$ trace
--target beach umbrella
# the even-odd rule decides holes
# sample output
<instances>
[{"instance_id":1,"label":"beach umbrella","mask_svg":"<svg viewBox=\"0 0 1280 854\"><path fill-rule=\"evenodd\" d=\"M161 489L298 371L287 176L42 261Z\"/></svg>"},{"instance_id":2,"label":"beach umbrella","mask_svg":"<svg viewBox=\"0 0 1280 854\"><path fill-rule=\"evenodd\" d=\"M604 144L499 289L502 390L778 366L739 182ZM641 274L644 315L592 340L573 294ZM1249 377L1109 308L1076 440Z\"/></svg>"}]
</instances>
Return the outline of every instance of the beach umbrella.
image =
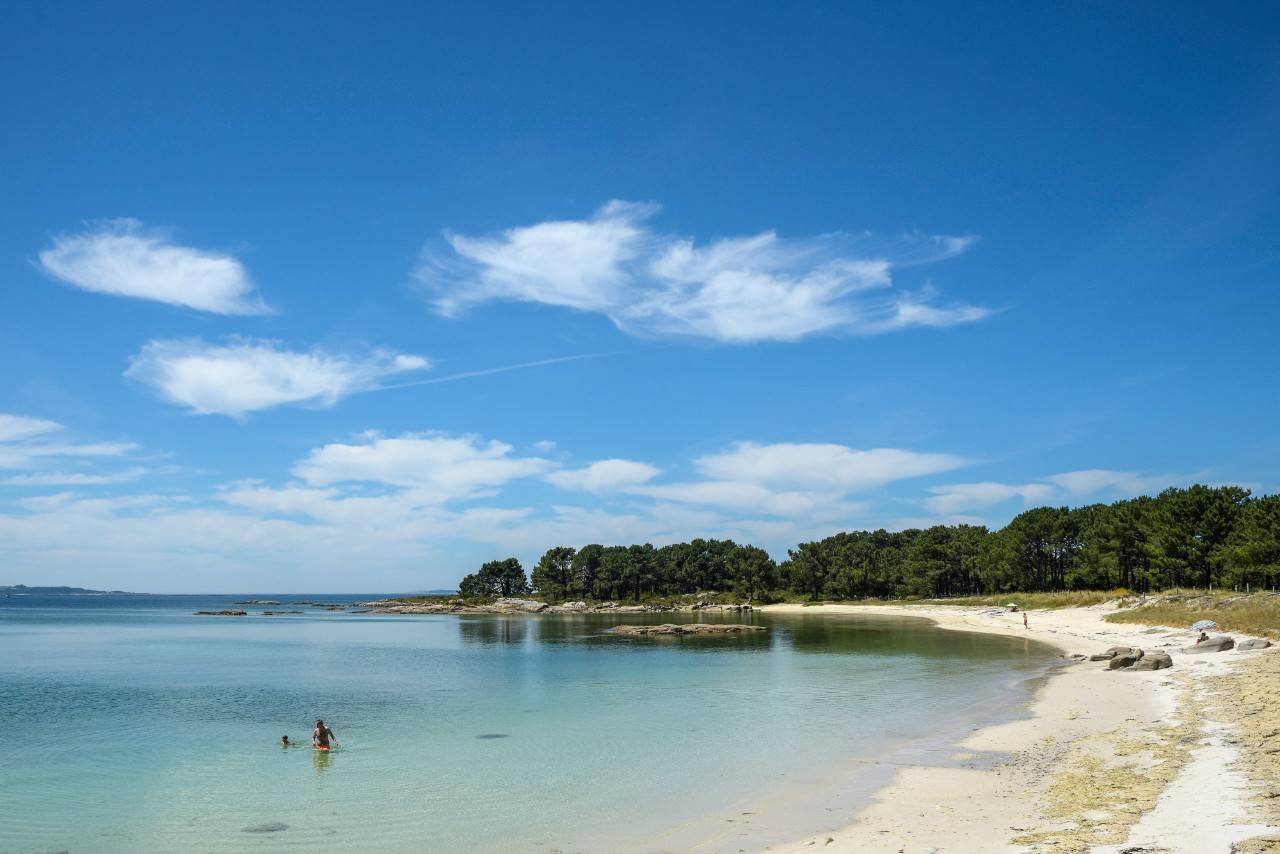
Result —
<instances>
[{"instance_id":1,"label":"beach umbrella","mask_svg":"<svg viewBox=\"0 0 1280 854\"><path fill-rule=\"evenodd\" d=\"M1203 631L1212 628L1217 628L1217 622L1206 619L1195 623L1190 627L1192 631Z\"/></svg>"}]
</instances>

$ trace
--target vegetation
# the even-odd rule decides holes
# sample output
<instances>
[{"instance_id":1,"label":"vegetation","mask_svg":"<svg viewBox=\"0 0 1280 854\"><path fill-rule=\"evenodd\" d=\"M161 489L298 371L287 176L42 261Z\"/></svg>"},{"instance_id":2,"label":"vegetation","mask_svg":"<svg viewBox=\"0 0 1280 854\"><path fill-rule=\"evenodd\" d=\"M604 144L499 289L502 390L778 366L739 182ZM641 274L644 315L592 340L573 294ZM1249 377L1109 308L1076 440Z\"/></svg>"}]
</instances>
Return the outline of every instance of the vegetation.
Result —
<instances>
[{"instance_id":1,"label":"vegetation","mask_svg":"<svg viewBox=\"0 0 1280 854\"><path fill-rule=\"evenodd\" d=\"M1119 588L1112 590L1098 591L1021 592L993 595L927 600L942 604L966 606L1001 606L1011 603L1016 604L1023 610L1035 610L1090 606L1123 599L1132 595L1127 589Z\"/></svg>"},{"instance_id":2,"label":"vegetation","mask_svg":"<svg viewBox=\"0 0 1280 854\"><path fill-rule=\"evenodd\" d=\"M1137 603L1135 607L1104 617L1111 622L1185 627L1201 619L1213 619L1222 631L1280 638L1280 593L1267 592L1244 594L1222 591L1172 590Z\"/></svg>"},{"instance_id":3,"label":"vegetation","mask_svg":"<svg viewBox=\"0 0 1280 854\"><path fill-rule=\"evenodd\" d=\"M999 531L972 525L938 526L892 532L884 530L846 532L795 546L779 564L762 549L725 540L701 539L656 548L652 545L553 547L542 556L528 579L516 558L487 563L459 585L462 596L517 595L532 592L551 600L645 600L716 590L751 601L940 598L977 604L1003 604L1008 594L1071 592L1079 594L1069 604L1091 604L1111 594L1094 591L1130 590L1140 593L1183 586L1251 590L1276 589L1280 584L1280 495L1253 497L1242 487L1197 485L1184 489L1172 488L1154 496L1080 507L1040 507L1024 511Z\"/></svg>"}]
</instances>

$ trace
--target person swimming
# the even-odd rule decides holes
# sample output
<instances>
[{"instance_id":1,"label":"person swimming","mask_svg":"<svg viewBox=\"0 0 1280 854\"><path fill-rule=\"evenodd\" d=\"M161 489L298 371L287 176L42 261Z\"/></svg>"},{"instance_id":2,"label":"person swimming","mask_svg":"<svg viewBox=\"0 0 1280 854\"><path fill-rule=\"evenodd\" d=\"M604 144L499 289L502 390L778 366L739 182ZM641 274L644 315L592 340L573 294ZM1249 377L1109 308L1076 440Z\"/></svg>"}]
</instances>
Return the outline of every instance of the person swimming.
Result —
<instances>
[{"instance_id":1,"label":"person swimming","mask_svg":"<svg viewBox=\"0 0 1280 854\"><path fill-rule=\"evenodd\" d=\"M313 745L317 750L326 751L330 750L330 741L336 743L336 737L331 729L321 719L317 719L313 730L312 737Z\"/></svg>"},{"instance_id":2,"label":"person swimming","mask_svg":"<svg viewBox=\"0 0 1280 854\"><path fill-rule=\"evenodd\" d=\"M280 746L283 748L288 748L294 746L290 741L288 735L282 735L280 742Z\"/></svg>"}]
</instances>

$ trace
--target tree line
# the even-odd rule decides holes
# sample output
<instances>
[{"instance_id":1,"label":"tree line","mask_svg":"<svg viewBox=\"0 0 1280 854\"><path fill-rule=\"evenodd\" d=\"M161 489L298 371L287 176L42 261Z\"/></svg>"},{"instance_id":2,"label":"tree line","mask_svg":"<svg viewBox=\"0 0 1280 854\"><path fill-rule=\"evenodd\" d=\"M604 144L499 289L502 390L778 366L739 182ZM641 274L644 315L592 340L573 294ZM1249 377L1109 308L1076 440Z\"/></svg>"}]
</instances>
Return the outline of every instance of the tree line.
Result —
<instances>
[{"instance_id":1,"label":"tree line","mask_svg":"<svg viewBox=\"0 0 1280 854\"><path fill-rule=\"evenodd\" d=\"M1077 507L1036 507L1019 514L999 531L973 525L939 525L924 529L852 531L795 546L783 562L775 562L763 549L726 540L702 539L655 548L651 545L550 547L528 576L516 558L490 562L462 580L459 590L464 596L537 594L552 600L636 600L717 590L754 601L787 595L818 599L941 597L998 593L1126 588L1138 592L1180 586L1276 589L1280 584L1280 495L1253 497L1241 486L1170 488L1155 496Z\"/></svg>"}]
</instances>

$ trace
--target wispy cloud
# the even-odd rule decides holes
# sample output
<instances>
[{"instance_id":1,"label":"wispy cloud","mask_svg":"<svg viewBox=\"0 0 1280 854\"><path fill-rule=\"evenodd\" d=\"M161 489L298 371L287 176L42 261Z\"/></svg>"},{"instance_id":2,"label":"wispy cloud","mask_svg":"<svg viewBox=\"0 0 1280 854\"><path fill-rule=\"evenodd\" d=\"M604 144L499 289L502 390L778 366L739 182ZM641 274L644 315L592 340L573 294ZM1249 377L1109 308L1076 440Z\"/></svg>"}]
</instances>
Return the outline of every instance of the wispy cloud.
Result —
<instances>
[{"instance_id":1,"label":"wispy cloud","mask_svg":"<svg viewBox=\"0 0 1280 854\"><path fill-rule=\"evenodd\" d=\"M965 251L977 240L971 236L907 236L884 252L872 252L866 238L840 233L785 239L770 231L753 236L716 239L700 244L690 237L660 235L648 225L658 205L611 201L586 220L550 221L510 229L489 237L445 236L445 246L427 249L415 276L431 291L437 311L451 317L474 305L493 300L533 302L604 314L623 330L639 334L694 336L723 342L794 341L822 333L878 334L913 327L942 327L978 321L992 310L962 303L940 304L932 290L906 291L894 286L893 268L939 261Z\"/></svg>"},{"instance_id":2,"label":"wispy cloud","mask_svg":"<svg viewBox=\"0 0 1280 854\"><path fill-rule=\"evenodd\" d=\"M80 443L54 439L64 433L64 426L54 421L23 415L0 414L0 469L19 470L55 463L101 457L121 457L138 450L133 442L92 442ZM6 479L8 484L17 485L22 476ZM40 477L53 476L48 472L41 472Z\"/></svg>"},{"instance_id":3,"label":"wispy cloud","mask_svg":"<svg viewBox=\"0 0 1280 854\"><path fill-rule=\"evenodd\" d=\"M1019 497L1025 505L1053 502L1065 502L1098 497L1128 497L1155 493L1169 486L1183 486L1201 479L1201 475L1151 474L1103 469L1088 469L1050 475L1033 482L1021 484L988 482L940 485L928 488L934 495L923 502L934 513L949 514L995 506Z\"/></svg>"},{"instance_id":4,"label":"wispy cloud","mask_svg":"<svg viewBox=\"0 0 1280 854\"><path fill-rule=\"evenodd\" d=\"M125 375L157 390L166 399L197 414L218 414L240 419L251 412L288 404L326 407L351 394L375 390L389 377L430 367L426 358L377 349L363 354L337 354L315 348L308 351L287 350L278 340L233 339L230 344L218 345L195 339L150 341L132 360Z\"/></svg>"},{"instance_id":5,"label":"wispy cloud","mask_svg":"<svg viewBox=\"0 0 1280 854\"><path fill-rule=\"evenodd\" d=\"M358 443L333 443L313 450L309 456L294 467L293 474L311 486L325 486L344 483L370 483L413 489L416 493L440 501L468 498L516 479L545 473L555 466L543 458L513 456L513 446L494 440L484 440L475 436L457 436L442 434L411 435L391 438L369 433Z\"/></svg>"},{"instance_id":6,"label":"wispy cloud","mask_svg":"<svg viewBox=\"0 0 1280 854\"><path fill-rule=\"evenodd\" d=\"M90 222L81 233L56 235L50 246L39 253L39 266L57 279L87 291L156 301L224 315L251 315L271 312L258 295L244 266L231 255L174 244L165 230L146 228L134 218Z\"/></svg>"},{"instance_id":7,"label":"wispy cloud","mask_svg":"<svg viewBox=\"0 0 1280 854\"><path fill-rule=\"evenodd\" d=\"M646 463L617 458L598 461L580 469L566 469L549 474L547 479L554 484L563 488L595 493L612 491L645 483L651 480L660 473L660 469Z\"/></svg>"},{"instance_id":8,"label":"wispy cloud","mask_svg":"<svg viewBox=\"0 0 1280 854\"><path fill-rule=\"evenodd\" d=\"M63 430L62 424L48 420L0 413L0 442L8 442L22 440Z\"/></svg>"}]
</instances>

